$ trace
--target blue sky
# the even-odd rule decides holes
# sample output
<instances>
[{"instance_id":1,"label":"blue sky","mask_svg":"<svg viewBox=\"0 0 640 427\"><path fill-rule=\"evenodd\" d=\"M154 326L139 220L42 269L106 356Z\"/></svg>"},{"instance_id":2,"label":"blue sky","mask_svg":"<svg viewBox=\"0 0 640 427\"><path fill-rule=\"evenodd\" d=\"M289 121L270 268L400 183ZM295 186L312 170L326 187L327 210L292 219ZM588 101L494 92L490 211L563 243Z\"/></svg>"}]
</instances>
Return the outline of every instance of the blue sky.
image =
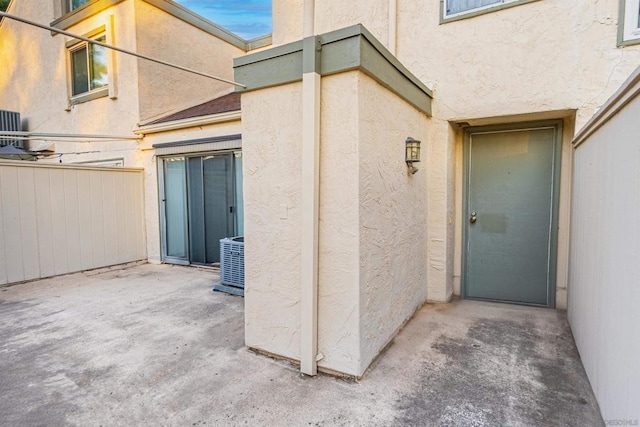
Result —
<instances>
[{"instance_id":1,"label":"blue sky","mask_svg":"<svg viewBox=\"0 0 640 427\"><path fill-rule=\"evenodd\" d=\"M247 40L266 34L271 33L272 29L271 8L271 0L173 0L188 8L194 12L219 25Z\"/></svg>"}]
</instances>

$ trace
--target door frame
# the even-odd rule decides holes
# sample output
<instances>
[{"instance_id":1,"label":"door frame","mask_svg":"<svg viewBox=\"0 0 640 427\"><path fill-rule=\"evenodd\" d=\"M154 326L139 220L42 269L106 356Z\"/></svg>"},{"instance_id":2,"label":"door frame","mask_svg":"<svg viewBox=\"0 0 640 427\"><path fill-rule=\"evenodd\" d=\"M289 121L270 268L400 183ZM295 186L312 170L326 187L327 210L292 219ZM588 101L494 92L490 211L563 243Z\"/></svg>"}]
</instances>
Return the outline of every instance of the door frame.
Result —
<instances>
[{"instance_id":1,"label":"door frame","mask_svg":"<svg viewBox=\"0 0 640 427\"><path fill-rule=\"evenodd\" d=\"M191 157L205 157L211 155L232 155L232 168L235 168L235 154L243 151L239 148L232 149L212 150L198 152L178 153L166 154L156 156L157 163L158 204L159 216L161 255L161 262L166 263L182 265L192 265L191 260L190 245L187 241L187 258L185 260L167 255L166 226L166 215L163 197L165 193L164 168L164 160L168 158L177 157L183 157L185 160ZM190 205L187 199L187 223L186 225L187 239L189 235L189 213ZM234 189L237 184L235 173L232 173L232 185ZM185 191L188 191L188 175L185 178ZM234 228L235 226L235 216L238 212L234 210Z\"/></svg>"},{"instance_id":2,"label":"door frame","mask_svg":"<svg viewBox=\"0 0 640 427\"><path fill-rule=\"evenodd\" d=\"M563 120L546 120L544 121L522 122L506 124L469 127L464 129L463 148L462 218L463 224L462 228L461 279L461 297L465 299L472 299L492 301L507 303L555 308L556 302L556 289L558 250L558 233L562 150ZM471 135L475 133L493 133L543 129L553 128L555 132L553 151L552 180L551 223L549 234L549 256L547 272L547 303L543 305L525 303L516 301L496 300L468 297L468 270L467 265L469 229L469 205L470 175Z\"/></svg>"}]
</instances>

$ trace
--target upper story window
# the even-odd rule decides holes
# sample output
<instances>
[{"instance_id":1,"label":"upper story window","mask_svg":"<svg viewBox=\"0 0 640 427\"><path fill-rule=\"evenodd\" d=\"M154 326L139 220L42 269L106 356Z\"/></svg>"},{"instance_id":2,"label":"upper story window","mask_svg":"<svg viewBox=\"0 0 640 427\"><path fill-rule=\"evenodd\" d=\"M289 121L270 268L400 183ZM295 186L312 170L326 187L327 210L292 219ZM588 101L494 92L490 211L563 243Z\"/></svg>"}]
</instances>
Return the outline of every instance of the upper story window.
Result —
<instances>
[{"instance_id":1,"label":"upper story window","mask_svg":"<svg viewBox=\"0 0 640 427\"><path fill-rule=\"evenodd\" d=\"M76 9L85 4L89 2L91 0L68 0L68 10L71 11Z\"/></svg>"},{"instance_id":2,"label":"upper story window","mask_svg":"<svg viewBox=\"0 0 640 427\"><path fill-rule=\"evenodd\" d=\"M513 6L520 4L532 2L538 0L441 0L442 4L442 21L462 19L468 17L474 16L481 13L490 12L495 10Z\"/></svg>"},{"instance_id":3,"label":"upper story window","mask_svg":"<svg viewBox=\"0 0 640 427\"><path fill-rule=\"evenodd\" d=\"M621 10L621 22L619 22L619 37L618 44L620 45L640 43L640 0L621 0L620 6Z\"/></svg>"},{"instance_id":4,"label":"upper story window","mask_svg":"<svg viewBox=\"0 0 640 427\"><path fill-rule=\"evenodd\" d=\"M108 80L107 65L108 61L106 49L97 45L85 42L81 42L70 47L71 83L71 93L73 97L108 87ZM94 40L105 43L106 37L104 34L94 38Z\"/></svg>"}]
</instances>

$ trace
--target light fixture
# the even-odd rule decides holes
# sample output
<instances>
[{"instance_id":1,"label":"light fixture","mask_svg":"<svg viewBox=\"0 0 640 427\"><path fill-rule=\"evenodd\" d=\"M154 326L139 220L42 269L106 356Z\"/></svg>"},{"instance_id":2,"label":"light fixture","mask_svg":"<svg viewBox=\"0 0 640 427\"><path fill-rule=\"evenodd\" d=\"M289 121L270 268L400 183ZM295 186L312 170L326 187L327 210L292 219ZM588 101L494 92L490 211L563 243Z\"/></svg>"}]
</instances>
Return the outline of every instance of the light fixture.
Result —
<instances>
[{"instance_id":1,"label":"light fixture","mask_svg":"<svg viewBox=\"0 0 640 427\"><path fill-rule=\"evenodd\" d=\"M412 175L416 173L419 170L413 164L420 161L420 147L421 141L415 139L411 137L407 137L405 144L405 160L409 169L409 173Z\"/></svg>"}]
</instances>

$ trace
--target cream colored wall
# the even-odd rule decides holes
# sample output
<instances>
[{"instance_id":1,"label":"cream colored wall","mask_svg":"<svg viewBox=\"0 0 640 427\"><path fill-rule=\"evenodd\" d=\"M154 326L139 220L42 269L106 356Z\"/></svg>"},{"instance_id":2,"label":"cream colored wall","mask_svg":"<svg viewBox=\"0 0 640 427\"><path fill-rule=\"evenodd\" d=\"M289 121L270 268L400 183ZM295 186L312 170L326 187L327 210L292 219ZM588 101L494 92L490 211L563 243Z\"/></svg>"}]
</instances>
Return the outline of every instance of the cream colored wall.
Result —
<instances>
[{"instance_id":1,"label":"cream colored wall","mask_svg":"<svg viewBox=\"0 0 640 427\"><path fill-rule=\"evenodd\" d=\"M304 0L277 0L272 2L272 24L273 28L272 35L272 41L274 46L295 41L302 39L303 33L302 17L304 6Z\"/></svg>"},{"instance_id":2,"label":"cream colored wall","mask_svg":"<svg viewBox=\"0 0 640 427\"><path fill-rule=\"evenodd\" d=\"M427 298L427 266L424 261L427 257L427 195L430 191L424 162L417 164L419 171L414 175L409 175L407 166L404 160L405 140L409 136L422 141L421 146L425 148L431 144L427 136L427 117L366 75L359 72L357 81L359 160L359 267L361 351L360 375Z\"/></svg>"},{"instance_id":3,"label":"cream colored wall","mask_svg":"<svg viewBox=\"0 0 640 427\"><path fill-rule=\"evenodd\" d=\"M144 194L146 210L145 217L147 232L147 249L149 263L161 263L161 249L160 208L158 188L158 159L153 144L167 143L240 134L241 130L240 120L233 121L202 126L150 134L145 136L136 153L135 163L144 168L145 178L145 189Z\"/></svg>"},{"instance_id":4,"label":"cream colored wall","mask_svg":"<svg viewBox=\"0 0 640 427\"><path fill-rule=\"evenodd\" d=\"M429 179L423 170L409 177L404 159L404 141L409 136L422 139L427 146L427 117L361 72L353 71L322 78L321 118L320 179L318 351L323 356L318 365L322 369L360 376L402 325L427 298L427 268L422 260L426 257L427 213L425 196ZM300 357L300 255L301 129L302 106L301 84L297 83L242 94L246 247L245 339L248 346L296 360Z\"/></svg>"},{"instance_id":5,"label":"cream colored wall","mask_svg":"<svg viewBox=\"0 0 640 427\"><path fill-rule=\"evenodd\" d=\"M573 133L581 128L597 109L622 83L640 62L640 46L617 47L618 0L575 2L543 0L455 22L440 24L440 2L411 1L398 3L397 32L397 58L434 91L433 122L428 135L430 143L427 148L429 184L428 263L429 286L428 299L432 301L447 301L454 289L458 294L460 285L462 160L461 146L464 133L454 123L488 124L557 118L564 119L565 136L563 146L557 288L557 307L566 307L571 157L569 142ZM346 7L337 0L316 2L316 33L322 33L362 22L385 46L389 39L389 1L357 2ZM274 10L283 15L274 20L274 43L292 42L300 37L295 30L303 17L298 7L288 7L290 0L274 0Z\"/></svg>"},{"instance_id":6,"label":"cream colored wall","mask_svg":"<svg viewBox=\"0 0 640 427\"><path fill-rule=\"evenodd\" d=\"M361 308L359 285L360 274L359 261L361 231L359 227L359 180L361 160L359 142L362 136L358 124L361 118L359 101L360 93L358 73L352 72L323 78L321 94L320 203L319 218L319 264L318 351L326 357L318 363L320 367L354 375L360 375L361 358L359 345L361 337L359 316Z\"/></svg>"},{"instance_id":7,"label":"cream colored wall","mask_svg":"<svg viewBox=\"0 0 640 427\"><path fill-rule=\"evenodd\" d=\"M300 216L301 160L300 137L302 130L302 83L288 85L242 94L243 169L245 216L245 342L247 346L263 350L293 359L300 359L300 295L301 265L300 256L301 220Z\"/></svg>"},{"instance_id":8,"label":"cream colored wall","mask_svg":"<svg viewBox=\"0 0 640 427\"><path fill-rule=\"evenodd\" d=\"M50 165L37 164L32 162L0 162L0 285L35 279L146 259L145 229L143 195L143 175L141 170Z\"/></svg>"},{"instance_id":9,"label":"cream colored wall","mask_svg":"<svg viewBox=\"0 0 640 427\"><path fill-rule=\"evenodd\" d=\"M60 35L52 36L50 32L6 19L0 27L0 62L2 69L0 76L0 108L19 112L28 124L27 129L36 132L94 133L117 135L130 135L137 118L138 95L136 78L137 74L137 61L131 57L115 53L118 99L106 97L69 107L67 60L68 51L65 44L70 38ZM69 28L71 33L85 34L112 21L114 37L118 45L126 49L135 49L133 7L131 2L123 2ZM55 19L53 7L54 2L19 1L13 2L10 12L47 25ZM88 151L87 145L83 145L83 151Z\"/></svg>"},{"instance_id":10,"label":"cream colored wall","mask_svg":"<svg viewBox=\"0 0 640 427\"><path fill-rule=\"evenodd\" d=\"M136 48L139 53L233 81L233 58L243 55L244 51L185 22L141 0L135 0ZM140 121L142 122L196 105L233 91L235 86L225 83L188 73L144 60L138 60L139 73L138 88L140 95Z\"/></svg>"}]
</instances>

